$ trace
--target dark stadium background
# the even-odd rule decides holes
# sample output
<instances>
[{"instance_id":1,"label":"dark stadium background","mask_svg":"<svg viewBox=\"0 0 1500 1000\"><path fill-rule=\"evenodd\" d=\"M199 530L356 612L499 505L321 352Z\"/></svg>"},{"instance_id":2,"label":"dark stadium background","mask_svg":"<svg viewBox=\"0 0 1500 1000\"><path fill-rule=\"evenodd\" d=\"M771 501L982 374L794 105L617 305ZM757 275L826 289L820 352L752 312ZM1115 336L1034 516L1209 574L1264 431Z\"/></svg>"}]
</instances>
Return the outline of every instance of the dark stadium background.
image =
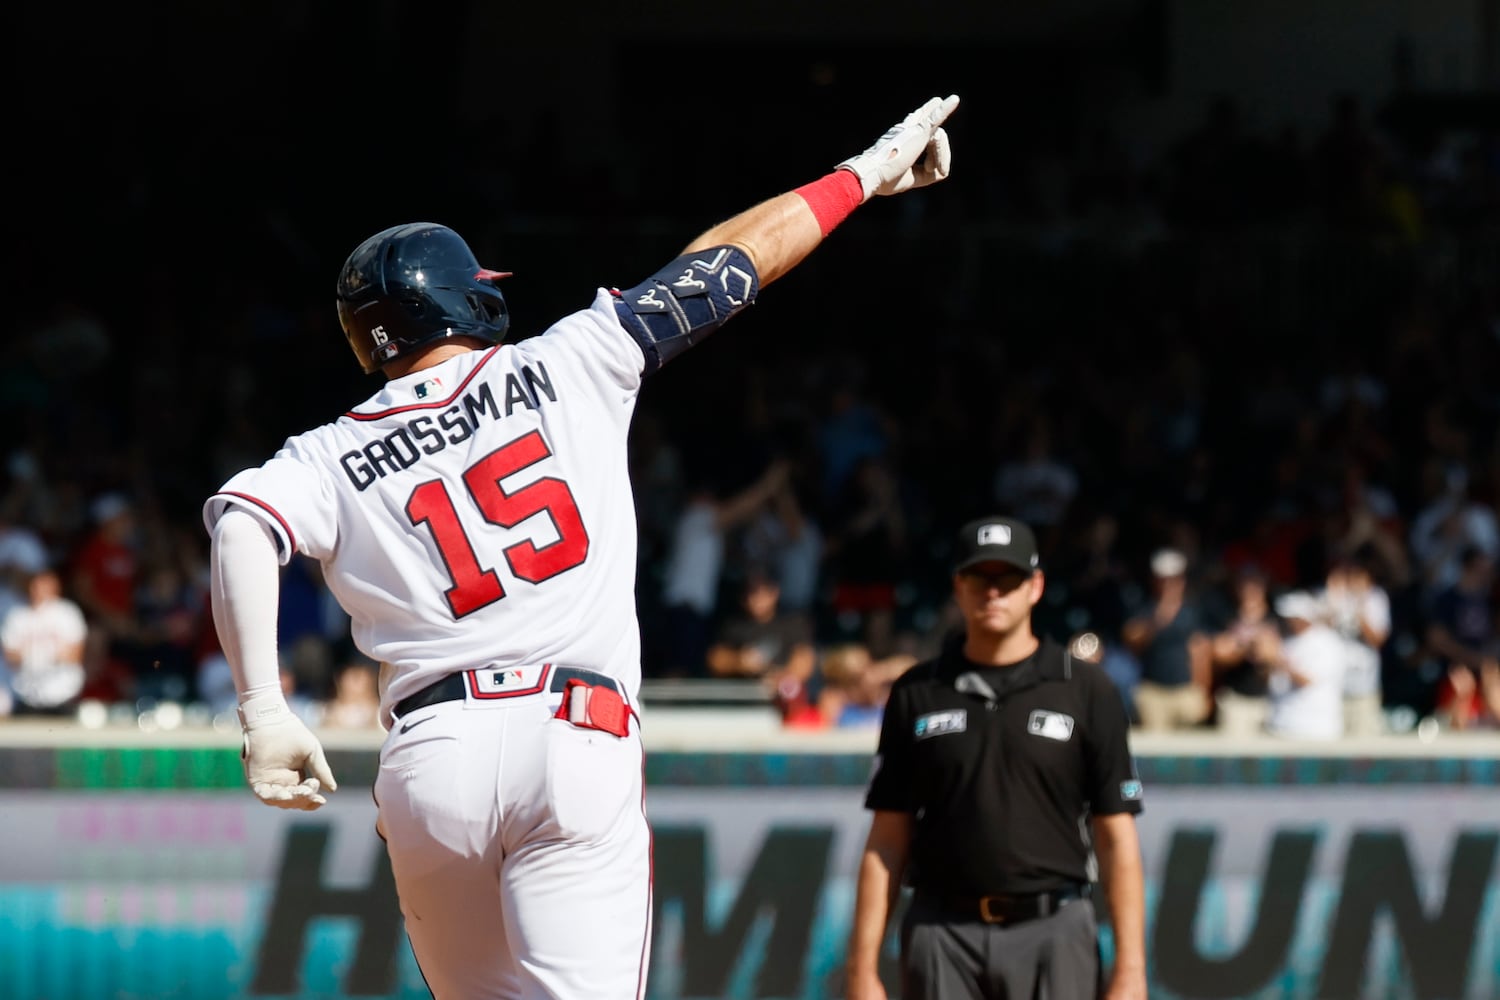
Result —
<instances>
[{"instance_id":1,"label":"dark stadium background","mask_svg":"<svg viewBox=\"0 0 1500 1000\"><path fill-rule=\"evenodd\" d=\"M374 388L350 363L333 317L331 284L344 255L369 232L411 218L447 222L467 234L486 264L517 272L505 287L518 336L585 304L594 286L639 281L709 223L829 169L930 93L960 92L954 177L940 189L865 208L745 317L645 390L639 412L663 429L689 468L728 490L751 480L772 455L792 455L811 477L819 460L811 436L833 385L853 383L895 431L891 447L914 540L896 564L909 625L931 627L943 595L946 533L965 516L994 505L992 478L1040 414L1081 485L1068 522L1049 537L1057 581L1053 631L1090 623L1066 603L1067 540L1099 513L1118 515L1131 572L1186 523L1200 538L1207 584L1223 546L1250 538L1281 505L1314 522L1291 584L1311 585L1327 555L1316 536L1341 515L1332 484L1349 452L1399 506L1399 535L1428 501L1436 424L1461 430L1458 456L1480 498L1493 506L1497 489L1496 3L1176 4L1161 0L1101 0L920 9L892 2L685 7L667 3L569 4L565 12L451 1L391 3L24 6L11 13L9 352L0 390L8 447L38 457L63 496L45 533L59 559L81 540L90 497L123 491L181 545L198 545L197 506L235 461L259 461L289 434L329 418ZM1355 433L1311 403L1332 375L1361 372L1385 381L1385 406ZM1342 97L1387 151L1377 163L1327 166L1318 152ZM649 626L666 529L644 528L641 611ZM1370 204L1351 207L1344 181L1365 169L1375 179ZM1180 452L1160 447L1186 411L1196 437ZM768 419L748 414L751 384L771 403ZM1426 706L1432 685L1415 680L1401 697ZM726 565L726 607L743 566ZM838 497L812 500L834 522Z\"/></svg>"}]
</instances>

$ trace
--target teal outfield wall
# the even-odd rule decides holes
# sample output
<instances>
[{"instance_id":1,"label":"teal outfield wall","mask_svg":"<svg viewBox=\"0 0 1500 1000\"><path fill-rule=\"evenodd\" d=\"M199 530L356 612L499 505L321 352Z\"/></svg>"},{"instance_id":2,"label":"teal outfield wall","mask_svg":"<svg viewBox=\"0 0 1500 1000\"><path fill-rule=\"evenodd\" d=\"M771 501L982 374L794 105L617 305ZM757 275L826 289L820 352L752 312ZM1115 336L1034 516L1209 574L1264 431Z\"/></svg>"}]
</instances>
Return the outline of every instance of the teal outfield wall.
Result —
<instances>
[{"instance_id":1,"label":"teal outfield wall","mask_svg":"<svg viewBox=\"0 0 1500 1000\"><path fill-rule=\"evenodd\" d=\"M407 947L368 792L376 764L373 748L331 751L341 787L328 806L310 815L260 807L245 789L233 747L0 746L0 996L9 1000L231 1000L238 998L427 997ZM1472 749L1444 754L1273 755L1140 753L1137 762L1148 791L1140 826L1148 880L1148 947L1154 998L1328 998L1497 1000L1500 996L1500 760ZM656 834L656 919L649 995L662 1000L691 997L838 997L856 862L868 822L860 801L870 758L864 753L657 752L648 755L648 807ZM894 986L894 940L885 970Z\"/></svg>"}]
</instances>

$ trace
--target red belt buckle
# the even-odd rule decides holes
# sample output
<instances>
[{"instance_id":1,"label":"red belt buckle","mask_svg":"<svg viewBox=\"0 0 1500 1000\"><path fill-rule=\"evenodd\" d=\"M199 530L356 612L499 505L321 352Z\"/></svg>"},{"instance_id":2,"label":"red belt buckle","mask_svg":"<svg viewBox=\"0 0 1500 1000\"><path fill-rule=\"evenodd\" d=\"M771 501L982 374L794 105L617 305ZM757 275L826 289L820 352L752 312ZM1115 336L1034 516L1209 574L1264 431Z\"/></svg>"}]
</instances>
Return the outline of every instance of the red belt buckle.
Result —
<instances>
[{"instance_id":1,"label":"red belt buckle","mask_svg":"<svg viewBox=\"0 0 1500 1000\"><path fill-rule=\"evenodd\" d=\"M566 682L562 702L555 716L580 727L599 730L621 738L628 735L630 710L619 693L615 689L600 685L591 685L577 678L571 678Z\"/></svg>"}]
</instances>

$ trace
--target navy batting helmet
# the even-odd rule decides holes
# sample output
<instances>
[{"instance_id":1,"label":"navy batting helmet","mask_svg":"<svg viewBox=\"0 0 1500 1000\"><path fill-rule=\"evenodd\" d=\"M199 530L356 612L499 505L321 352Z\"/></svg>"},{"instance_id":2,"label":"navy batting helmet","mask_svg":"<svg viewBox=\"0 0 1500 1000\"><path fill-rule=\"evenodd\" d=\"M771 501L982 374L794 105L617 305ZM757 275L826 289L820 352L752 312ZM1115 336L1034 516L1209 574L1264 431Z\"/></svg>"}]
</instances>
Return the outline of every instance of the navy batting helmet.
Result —
<instances>
[{"instance_id":1,"label":"navy batting helmet","mask_svg":"<svg viewBox=\"0 0 1500 1000\"><path fill-rule=\"evenodd\" d=\"M500 344L508 327L508 312L502 295L493 282L510 274L483 269L465 241L450 228L432 223L410 223L387 229L363 241L346 260L337 282L337 308L343 330L366 375L375 372L386 363L433 339L464 336Z\"/></svg>"}]
</instances>

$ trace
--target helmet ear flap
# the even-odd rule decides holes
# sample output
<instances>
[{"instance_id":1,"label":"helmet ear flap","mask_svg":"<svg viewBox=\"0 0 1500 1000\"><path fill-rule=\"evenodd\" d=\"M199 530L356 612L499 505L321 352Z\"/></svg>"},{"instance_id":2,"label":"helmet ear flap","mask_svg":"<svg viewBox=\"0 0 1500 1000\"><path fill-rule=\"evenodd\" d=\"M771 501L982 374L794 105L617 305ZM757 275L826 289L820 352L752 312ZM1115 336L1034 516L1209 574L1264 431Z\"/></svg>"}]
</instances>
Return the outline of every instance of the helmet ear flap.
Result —
<instances>
[{"instance_id":1,"label":"helmet ear flap","mask_svg":"<svg viewBox=\"0 0 1500 1000\"><path fill-rule=\"evenodd\" d=\"M498 299L485 296L469 295L467 300L476 318L485 325L494 325L503 321L506 315L506 311Z\"/></svg>"}]
</instances>

